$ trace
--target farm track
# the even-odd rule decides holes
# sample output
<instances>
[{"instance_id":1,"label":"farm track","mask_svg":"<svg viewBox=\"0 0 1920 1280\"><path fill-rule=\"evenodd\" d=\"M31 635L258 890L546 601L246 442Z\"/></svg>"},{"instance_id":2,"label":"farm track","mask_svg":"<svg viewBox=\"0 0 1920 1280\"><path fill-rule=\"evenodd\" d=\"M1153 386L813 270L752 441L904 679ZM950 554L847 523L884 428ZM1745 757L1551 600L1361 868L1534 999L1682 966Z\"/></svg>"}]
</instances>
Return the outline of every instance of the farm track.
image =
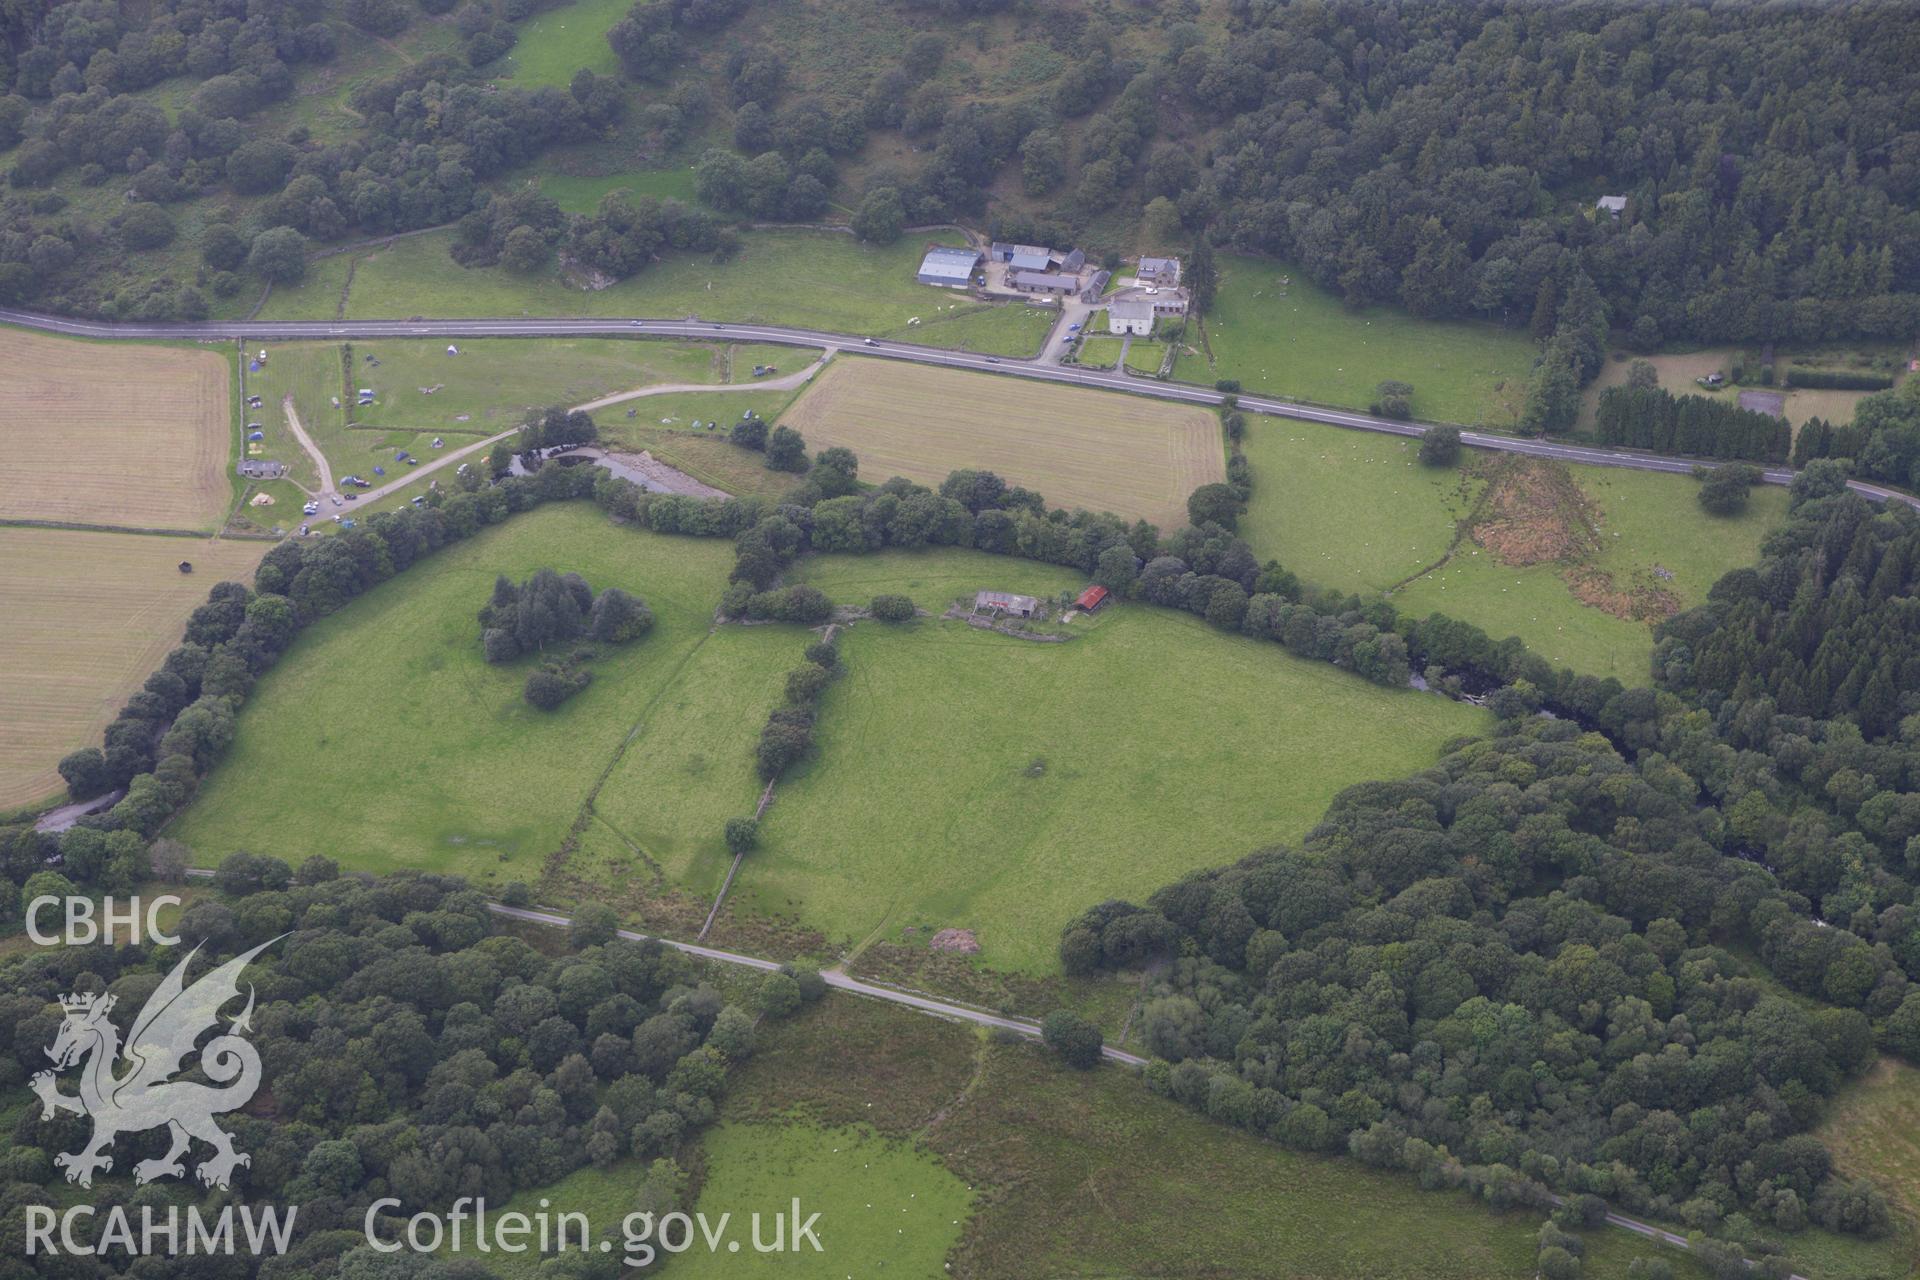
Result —
<instances>
[{"instance_id":1,"label":"farm track","mask_svg":"<svg viewBox=\"0 0 1920 1280\"><path fill-rule=\"evenodd\" d=\"M668 336L820 347L847 347L867 356L1123 392L1151 398L1212 407L1222 403L1223 394L1210 388L1014 359L935 349L893 340L782 326L678 320L535 318L231 322L111 323L68 319L14 309L0 309L0 323L76 337L156 341L298 340L311 338L446 337ZM1684 474L1711 460L1648 454L1462 430L1462 443L1472 447L1596 466ZM1238 404L1245 410L1406 437L1419 437L1431 422L1393 420L1270 396L1240 394ZM1849 480L1849 488L1874 501L1899 501L1920 510L1920 498L1878 485ZM1760 473L1767 484L1789 485L1796 472L1775 466Z\"/></svg>"}]
</instances>

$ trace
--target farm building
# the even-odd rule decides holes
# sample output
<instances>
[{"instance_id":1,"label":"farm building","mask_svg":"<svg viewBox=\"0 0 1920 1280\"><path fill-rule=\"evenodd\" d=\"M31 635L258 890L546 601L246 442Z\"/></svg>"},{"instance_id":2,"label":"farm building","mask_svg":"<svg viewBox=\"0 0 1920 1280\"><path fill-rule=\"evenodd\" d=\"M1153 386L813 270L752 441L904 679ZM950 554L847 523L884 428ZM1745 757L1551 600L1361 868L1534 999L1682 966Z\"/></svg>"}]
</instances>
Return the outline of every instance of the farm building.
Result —
<instances>
[{"instance_id":1,"label":"farm building","mask_svg":"<svg viewBox=\"0 0 1920 1280\"><path fill-rule=\"evenodd\" d=\"M1080 287L1078 279L1074 276L1044 271L1016 270L1011 273L1011 283L1015 289L1025 293L1066 295L1079 292Z\"/></svg>"},{"instance_id":2,"label":"farm building","mask_svg":"<svg viewBox=\"0 0 1920 1280\"><path fill-rule=\"evenodd\" d=\"M1036 597L984 590L977 593L974 608L975 612L995 612L1024 618L1033 616L1039 607Z\"/></svg>"},{"instance_id":3,"label":"farm building","mask_svg":"<svg viewBox=\"0 0 1920 1280\"><path fill-rule=\"evenodd\" d=\"M1182 316L1188 311L1188 295L1184 289L1176 287L1158 287L1149 286L1128 288L1118 291L1108 299L1110 320L1117 308L1130 312L1141 306L1148 308L1153 316ZM1123 331L1116 328L1113 332L1118 333Z\"/></svg>"},{"instance_id":4,"label":"farm building","mask_svg":"<svg viewBox=\"0 0 1920 1280\"><path fill-rule=\"evenodd\" d=\"M1076 607L1089 612L1095 611L1108 600L1109 594L1107 587L1095 584L1086 588L1076 600Z\"/></svg>"},{"instance_id":5,"label":"farm building","mask_svg":"<svg viewBox=\"0 0 1920 1280\"><path fill-rule=\"evenodd\" d=\"M246 478L270 480L282 478L287 468L281 462L269 460L250 460L242 460L237 467L238 473Z\"/></svg>"},{"instance_id":6,"label":"farm building","mask_svg":"<svg viewBox=\"0 0 1920 1280\"><path fill-rule=\"evenodd\" d=\"M1110 302L1107 311L1109 333L1116 335L1130 334L1139 335L1150 334L1155 322L1155 313L1151 300L1144 298L1132 298L1120 297Z\"/></svg>"},{"instance_id":7,"label":"farm building","mask_svg":"<svg viewBox=\"0 0 1920 1280\"><path fill-rule=\"evenodd\" d=\"M1628 198L1624 195L1602 195L1596 202L1596 209L1601 212L1609 214L1612 218L1620 218L1626 210Z\"/></svg>"},{"instance_id":8,"label":"farm building","mask_svg":"<svg viewBox=\"0 0 1920 1280\"><path fill-rule=\"evenodd\" d=\"M995 242L991 246L991 255L995 261L1007 264L1015 270L1045 271L1054 264L1055 256L1050 248L1043 246Z\"/></svg>"},{"instance_id":9,"label":"farm building","mask_svg":"<svg viewBox=\"0 0 1920 1280\"><path fill-rule=\"evenodd\" d=\"M916 280L923 284L956 288L966 288L981 257L979 251L969 248L935 247L928 251L919 267Z\"/></svg>"},{"instance_id":10,"label":"farm building","mask_svg":"<svg viewBox=\"0 0 1920 1280\"><path fill-rule=\"evenodd\" d=\"M1181 264L1179 258L1141 257L1138 263L1137 278L1143 283L1159 285L1178 285L1181 277Z\"/></svg>"}]
</instances>

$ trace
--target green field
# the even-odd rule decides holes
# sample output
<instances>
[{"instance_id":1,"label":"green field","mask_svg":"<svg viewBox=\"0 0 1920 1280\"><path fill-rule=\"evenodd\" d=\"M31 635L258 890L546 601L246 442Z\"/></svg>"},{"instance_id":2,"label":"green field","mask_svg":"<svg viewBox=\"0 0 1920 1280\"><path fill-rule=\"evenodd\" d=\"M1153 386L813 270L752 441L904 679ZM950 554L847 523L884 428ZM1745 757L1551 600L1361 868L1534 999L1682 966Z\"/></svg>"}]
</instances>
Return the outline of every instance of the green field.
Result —
<instances>
[{"instance_id":1,"label":"green field","mask_svg":"<svg viewBox=\"0 0 1920 1280\"><path fill-rule=\"evenodd\" d=\"M529 410L551 405L573 406L607 395L659 383L709 384L723 381L727 361L724 346L683 341L607 338L491 339L453 342L460 355L449 357L447 340L360 340L353 343L356 385L375 389L379 396L373 407L351 407L350 419L364 427L396 430L492 434L522 422Z\"/></svg>"},{"instance_id":2,"label":"green field","mask_svg":"<svg viewBox=\"0 0 1920 1280\"><path fill-rule=\"evenodd\" d=\"M1380 433L1348 430L1295 419L1251 416L1241 445L1255 476L1253 496L1238 529L1260 557L1274 557L1315 585L1353 592L1383 591L1439 560L1453 539L1455 523L1466 511L1457 471L1419 467L1415 442Z\"/></svg>"},{"instance_id":3,"label":"green field","mask_svg":"<svg viewBox=\"0 0 1920 1280\"><path fill-rule=\"evenodd\" d=\"M608 288L590 292L568 285L555 271L526 278L497 269L459 269L447 255L451 232L411 237L360 257L355 269L346 311L351 318L388 318L427 314L443 317L535 315L625 315L777 323L856 333L891 333L916 315L925 318L940 296L914 280L925 238L908 236L889 248L864 246L848 235L795 230L743 232L740 252L717 264L709 255L676 255ZM941 233L940 242L958 242L957 233Z\"/></svg>"},{"instance_id":4,"label":"green field","mask_svg":"<svg viewBox=\"0 0 1920 1280\"><path fill-rule=\"evenodd\" d=\"M653 339L569 338L561 339L485 339L453 342L460 354L450 357L445 339L385 339L353 342L352 390L367 386L378 393L373 406L358 406L343 380L340 344L307 342L264 344L270 358L261 372L247 375L247 391L264 395L267 403L252 415L265 424L269 455L305 466L296 476L311 485L311 466L286 429L279 398L291 391L304 426L326 456L336 479L357 472L377 481L370 468L384 465L390 479L398 474L394 452L404 449L419 457L432 457L431 439L441 436L449 448L514 427L532 409L553 404L570 406L650 384L715 384L723 382L729 363L742 362L741 376L750 378L751 365L779 350L796 367L810 355L798 349L743 345L737 353L726 345ZM611 426L624 420L625 405L612 405L595 412ZM741 403L752 402L754 393L741 392ZM687 403L695 403L701 393L685 393Z\"/></svg>"},{"instance_id":5,"label":"green field","mask_svg":"<svg viewBox=\"0 0 1920 1280\"><path fill-rule=\"evenodd\" d=\"M1457 522L1471 510L1479 486L1456 470L1421 467L1412 441L1295 420L1263 417L1251 420L1243 445L1254 472L1254 493L1240 529L1261 557L1274 556L1313 584L1369 594L1407 583L1391 597L1397 608L1420 617L1437 610L1479 625L1497 639L1516 633L1547 660L1586 673L1645 684L1652 628L1584 604L1571 593L1560 564L1505 568L1488 551L1464 539L1444 566L1414 578L1441 561L1453 545ZM1758 560L1760 540L1784 517L1786 494L1779 486L1756 487L1748 513L1732 520L1709 517L1697 507L1694 481L1687 477L1611 468L1572 467L1572 475L1601 513L1602 550L1588 562L1624 587L1658 585L1685 607L1700 603L1720 575ZM1673 576L1652 577L1656 564Z\"/></svg>"},{"instance_id":6,"label":"green field","mask_svg":"<svg viewBox=\"0 0 1920 1280\"><path fill-rule=\"evenodd\" d=\"M1413 409L1417 418L1499 428L1515 422L1535 352L1527 333L1474 322L1421 320L1392 307L1350 308L1290 266L1242 256L1221 255L1218 297L1204 324L1209 361L1191 327L1173 375L1180 380L1211 384L1218 378L1237 378L1249 392L1264 392L1343 407L1366 409L1380 380L1397 379L1414 385Z\"/></svg>"},{"instance_id":7,"label":"green field","mask_svg":"<svg viewBox=\"0 0 1920 1280\"><path fill-rule=\"evenodd\" d=\"M1038 352L1059 313L1018 303L977 305L970 302L942 303L936 300L918 312L920 325L904 324L876 335L946 349L1030 359ZM933 289L924 289L925 294L934 295Z\"/></svg>"},{"instance_id":8,"label":"green field","mask_svg":"<svg viewBox=\"0 0 1920 1280\"><path fill-rule=\"evenodd\" d=\"M906 925L973 928L994 967L1051 973L1055 940L1064 922L1098 896L1143 896L1186 869L1220 864L1271 840L1298 838L1342 786L1423 766L1447 738L1484 727L1483 713L1436 697L1391 692L1169 612L1123 605L1066 645L1038 645L945 622L855 627L843 639L849 675L831 689L822 711L816 757L786 780L766 818L763 846L735 886L736 915L792 918L839 944L900 935ZM312 628L254 693L232 750L176 830L206 865L239 848L297 861L320 847L355 869L414 866L467 875L484 884L541 877L602 774L594 815L671 888L707 894L725 869L719 828L756 801L751 745L807 635L792 627L708 628L730 558L730 544L612 531L593 508L541 510L451 549ZM519 702L520 667L491 668L480 659L473 619L498 572L519 578L541 565L580 571L596 588L618 584L650 600L660 623L645 641L597 661L595 684L557 713L542 716ZM1051 594L1080 580L1063 570L969 552L824 559L805 574L839 600L903 589L929 607L985 585ZM574 887L604 881L583 862Z\"/></svg>"},{"instance_id":9,"label":"green field","mask_svg":"<svg viewBox=\"0 0 1920 1280\"><path fill-rule=\"evenodd\" d=\"M842 642L848 675L828 691L817 731L817 759L784 782L763 824L763 845L734 887L740 905L795 915L842 941L900 937L903 927L973 929L992 967L1052 972L1058 931L1070 917L1100 897L1142 897L1189 869L1222 864L1269 842L1297 838L1316 822L1337 790L1364 779L1397 776L1429 764L1446 738L1483 729L1482 713L1437 697L1383 690L1326 665L1295 659L1278 647L1213 632L1196 618L1122 604L1067 645L1036 644L932 619L898 630L859 625ZM1048 595L1082 580L1064 571L970 552L826 559L803 566L804 576L837 600L862 601L880 591L903 591L932 610L983 586Z\"/></svg>"},{"instance_id":10,"label":"green field","mask_svg":"<svg viewBox=\"0 0 1920 1280\"><path fill-rule=\"evenodd\" d=\"M540 13L517 25L517 40L498 77L524 90L547 85L566 87L577 70L584 68L598 75L619 76L619 64L606 40L606 31L625 14L630 5L619 0L575 0Z\"/></svg>"},{"instance_id":11,"label":"green field","mask_svg":"<svg viewBox=\"0 0 1920 1280\"><path fill-rule=\"evenodd\" d=\"M619 191L631 198L646 196L677 199L690 204L695 202L692 168L624 169L590 176L547 172L537 173L537 181L541 193L555 200L566 211L572 213L592 213L606 195Z\"/></svg>"},{"instance_id":12,"label":"green field","mask_svg":"<svg viewBox=\"0 0 1920 1280\"><path fill-rule=\"evenodd\" d=\"M238 848L294 860L320 850L354 868L375 871L410 865L465 875L484 885L537 875L543 858L559 846L596 776L707 636L709 617L733 555L725 540L672 539L610 527L601 512L582 503L528 513L439 554L304 632L292 651L255 688L231 750L173 831L208 866ZM648 600L658 621L650 635L595 662L593 685L552 715L533 711L518 696L526 664L491 667L480 658L475 617L500 572L517 579L544 565L581 573L597 589L618 585Z\"/></svg>"},{"instance_id":13,"label":"green field","mask_svg":"<svg viewBox=\"0 0 1920 1280\"><path fill-rule=\"evenodd\" d=\"M845 1275L934 1276L960 1237L974 1198L966 1185L925 1151L861 1125L827 1128L809 1123L722 1123L700 1142L707 1174L696 1208L712 1221L731 1211L738 1235L751 1241L747 1214L761 1212L767 1239L771 1240L771 1220L799 1198L802 1219L817 1212L820 1252L751 1256L751 1243L742 1244L739 1254L709 1252L701 1245L678 1257L671 1268L677 1277L703 1278L774 1274L806 1280L836 1280Z\"/></svg>"}]
</instances>

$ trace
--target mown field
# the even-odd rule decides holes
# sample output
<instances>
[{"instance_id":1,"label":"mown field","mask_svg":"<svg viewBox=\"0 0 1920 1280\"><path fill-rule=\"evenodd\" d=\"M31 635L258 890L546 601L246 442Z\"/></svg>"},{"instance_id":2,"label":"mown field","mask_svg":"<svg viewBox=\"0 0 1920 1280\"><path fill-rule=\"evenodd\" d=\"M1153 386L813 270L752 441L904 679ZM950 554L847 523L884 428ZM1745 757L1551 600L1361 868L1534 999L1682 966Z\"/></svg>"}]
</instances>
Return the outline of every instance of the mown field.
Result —
<instances>
[{"instance_id":1,"label":"mown field","mask_svg":"<svg viewBox=\"0 0 1920 1280\"><path fill-rule=\"evenodd\" d=\"M232 412L228 357L220 351L179 346L86 342L0 327L0 367L7 370L4 397L0 397L0 447L7 456L7 483L0 485L0 518L207 531L217 528L231 501Z\"/></svg>"},{"instance_id":2,"label":"mown field","mask_svg":"<svg viewBox=\"0 0 1920 1280\"><path fill-rule=\"evenodd\" d=\"M101 732L179 638L186 619L212 585L224 579L247 580L269 543L12 527L0 529L0 668L9 674L0 689L0 812L52 796L63 788L54 766L66 752L97 743ZM177 571L182 559L193 563L191 575Z\"/></svg>"},{"instance_id":3,"label":"mown field","mask_svg":"<svg viewBox=\"0 0 1920 1280\"><path fill-rule=\"evenodd\" d=\"M485 886L538 875L542 859L559 846L594 780L632 728L702 642L733 553L726 541L672 539L610 527L602 513L583 503L535 511L446 550L310 629L254 691L231 750L173 831L208 865L239 848L296 859L320 849L357 869L421 866L466 875ZM593 662L594 683L555 714L538 713L519 698L528 665L489 666L481 659L475 618L499 573L517 579L546 566L581 573L597 589L618 585L648 600L658 621L649 636Z\"/></svg>"},{"instance_id":4,"label":"mown field","mask_svg":"<svg viewBox=\"0 0 1920 1280\"><path fill-rule=\"evenodd\" d=\"M1038 491L1054 506L1084 507L1152 521L1166 531L1185 523L1185 498L1199 485L1225 478L1218 420L1210 411L1116 394L875 360L842 360L822 374L780 420L802 432L811 448L846 445L861 458L861 478L876 482L897 475L935 486L956 468L983 468Z\"/></svg>"},{"instance_id":5,"label":"mown field","mask_svg":"<svg viewBox=\"0 0 1920 1280\"><path fill-rule=\"evenodd\" d=\"M1379 592L1404 583L1391 597L1397 608L1420 616L1436 610L1477 624L1497 638L1517 634L1547 660L1584 672L1644 685L1652 642L1651 626L1581 602L1566 577L1570 566L1590 571L1620 591L1665 591L1681 609L1698 603L1723 573L1757 561L1761 539L1785 516L1786 492L1777 486L1755 487L1747 514L1715 519L1699 509L1691 477L1576 465L1566 470L1598 517L1599 548L1573 566L1553 561L1520 568L1501 564L1490 550L1465 539L1454 545L1457 523L1472 511L1483 485L1458 470L1421 467L1411 442L1296 420L1261 417L1251 421L1243 445L1253 469L1254 493L1241 529L1260 556L1275 556L1311 582L1348 591Z\"/></svg>"},{"instance_id":6,"label":"mown field","mask_svg":"<svg viewBox=\"0 0 1920 1280\"><path fill-rule=\"evenodd\" d=\"M1296 268L1255 258L1220 255L1218 296L1204 324L1210 361L1198 350L1199 336L1190 329L1174 371L1176 379L1211 384L1218 378L1238 378L1247 391L1277 394L1343 407L1366 409L1380 380L1397 379L1414 385L1413 411L1420 418L1496 428L1510 426L1517 418L1535 351L1526 331L1473 322L1420 320L1397 308L1373 307L1357 310L1312 284Z\"/></svg>"},{"instance_id":7,"label":"mown field","mask_svg":"<svg viewBox=\"0 0 1920 1280\"><path fill-rule=\"evenodd\" d=\"M1871 1177L1886 1190L1911 1229L1920 1225L1920 1069L1885 1055L1858 1080L1844 1088L1832 1103L1817 1135L1834 1154L1836 1166L1847 1175Z\"/></svg>"}]
</instances>

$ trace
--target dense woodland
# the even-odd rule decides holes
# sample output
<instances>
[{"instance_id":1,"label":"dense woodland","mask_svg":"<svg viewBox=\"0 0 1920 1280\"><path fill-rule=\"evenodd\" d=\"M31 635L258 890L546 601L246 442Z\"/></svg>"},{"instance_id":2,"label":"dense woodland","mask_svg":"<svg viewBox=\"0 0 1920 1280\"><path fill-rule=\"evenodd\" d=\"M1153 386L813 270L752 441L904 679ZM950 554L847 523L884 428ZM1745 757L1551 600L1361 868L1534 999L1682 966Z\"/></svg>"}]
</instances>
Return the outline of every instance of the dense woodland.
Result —
<instances>
[{"instance_id":1,"label":"dense woodland","mask_svg":"<svg viewBox=\"0 0 1920 1280\"><path fill-rule=\"evenodd\" d=\"M861 234L885 239L907 223L959 217L1013 234L1128 242L1132 226L1174 246L1196 238L1282 256L1354 302L1398 301L1420 316L1474 315L1530 327L1538 338L1611 327L1645 350L1667 341L1801 341L1910 334L1920 321L1920 119L1912 7L1877 3L1819 7L1235 2L1219 22L1190 4L1091 8L1020 0L845 0L906 31L893 62L826 79L747 39L754 0L640 0L607 34L622 76L577 75L567 90L490 86L527 0L350 0L337 13L311 0L273 0L241 9L177 0L131 10L88 0L24 1L0 19L0 147L13 145L0 239L0 296L110 314L193 314L252 275L296 279L304 244L459 221L459 260L536 271L560 257L585 275L619 279L663 252L727 250L725 218L816 219L832 201L856 210ZM717 123L732 141L695 165L703 211L644 198L575 217L503 180L553 148L616 135L666 153ZM342 26L384 38L451 8L462 45L354 87L351 104L365 125L344 142L258 132L248 121L290 93L304 68L335 58ZM84 266L104 254L149 252L175 238L174 206L204 195L220 200L191 279L169 276L110 299L92 292ZM986 98L957 91L940 68L1008 40L1044 45L1060 69L1030 88ZM1595 353L1579 336L1549 351L1535 426L1565 425L1561 379L1591 377ZM874 138L904 136L926 161L862 167L856 188L847 175ZM111 216L75 216L64 191L112 182L128 197ZM137 94L184 68L203 81L174 113ZM1594 213L1601 193L1629 197L1623 217Z\"/></svg>"},{"instance_id":2,"label":"dense woodland","mask_svg":"<svg viewBox=\"0 0 1920 1280\"><path fill-rule=\"evenodd\" d=\"M1880 1191L1833 1175L1826 1151L1806 1134L1827 1098L1881 1049L1920 1056L1920 661L1911 640L1920 517L1902 504L1878 508L1843 488L1844 469L1818 462L1794 485L1790 522L1768 540L1762 564L1726 575L1703 606L1664 623L1654 659L1657 689L1621 689L1581 709L1578 685L1558 685L1566 719L1531 715L1518 679L1493 700L1504 729L1411 778L1350 788L1298 849L1275 848L1165 888L1143 906L1113 901L1091 909L1062 935L1061 958L1072 972L1174 959L1143 1017L1157 1086L1221 1119L1291 1144L1414 1171L1427 1186L1468 1186L1497 1203L1546 1203L1546 1193L1590 1194L1766 1249L1810 1224L1874 1235L1888 1226Z\"/></svg>"},{"instance_id":3,"label":"dense woodland","mask_svg":"<svg viewBox=\"0 0 1920 1280\"><path fill-rule=\"evenodd\" d=\"M220 1118L252 1163L240 1176L247 1201L298 1205L295 1242L284 1258L143 1259L138 1275L421 1275L422 1258L398 1267L367 1250L361 1226L374 1199L399 1198L402 1217L472 1195L501 1206L517 1190L552 1183L581 1167L639 1159L634 1209L663 1213L685 1206L689 1180L671 1157L711 1118L730 1066L752 1054L757 1014L783 1014L825 990L817 974L775 975L752 1012L727 1002L679 951L616 939L611 910L587 908L559 956L497 933L483 897L460 881L424 875L341 876L327 858L313 857L295 871L273 858L230 857L215 879L224 899L190 905L177 928L184 943L223 957L279 937L245 975L256 994L250 1038L262 1061L260 1094L272 1103ZM62 1016L56 1000L76 991L116 997L113 1017L123 1034L183 948L75 947L18 951L0 969L0 1082L11 1089L42 1069ZM38 1104L20 1110L0 1164L0 1274L78 1277L123 1273L127 1258L25 1258L24 1205L71 1203L52 1154L81 1148L91 1121L65 1112L42 1121ZM119 1176L93 1190L100 1203L177 1204L166 1182L137 1191ZM120 1174L166 1148L165 1130L121 1136L113 1154ZM72 892L59 873L40 871L26 885L28 894ZM570 1276L618 1274L618 1255L597 1271L568 1270ZM467 1261L451 1276L490 1274ZM212 966L203 955L191 977Z\"/></svg>"}]
</instances>

